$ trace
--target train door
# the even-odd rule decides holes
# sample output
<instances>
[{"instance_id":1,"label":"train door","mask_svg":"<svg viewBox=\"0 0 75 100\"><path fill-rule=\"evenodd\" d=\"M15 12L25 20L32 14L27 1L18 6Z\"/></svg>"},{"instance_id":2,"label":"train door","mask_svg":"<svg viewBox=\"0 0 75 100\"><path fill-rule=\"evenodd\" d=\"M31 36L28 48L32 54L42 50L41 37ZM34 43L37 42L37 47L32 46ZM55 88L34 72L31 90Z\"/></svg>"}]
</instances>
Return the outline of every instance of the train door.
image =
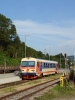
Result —
<instances>
[{"instance_id":1,"label":"train door","mask_svg":"<svg viewBox=\"0 0 75 100\"><path fill-rule=\"evenodd\" d=\"M56 73L58 73L58 64L56 64Z\"/></svg>"},{"instance_id":2,"label":"train door","mask_svg":"<svg viewBox=\"0 0 75 100\"><path fill-rule=\"evenodd\" d=\"M40 62L37 62L36 71L36 72L40 72Z\"/></svg>"}]
</instances>

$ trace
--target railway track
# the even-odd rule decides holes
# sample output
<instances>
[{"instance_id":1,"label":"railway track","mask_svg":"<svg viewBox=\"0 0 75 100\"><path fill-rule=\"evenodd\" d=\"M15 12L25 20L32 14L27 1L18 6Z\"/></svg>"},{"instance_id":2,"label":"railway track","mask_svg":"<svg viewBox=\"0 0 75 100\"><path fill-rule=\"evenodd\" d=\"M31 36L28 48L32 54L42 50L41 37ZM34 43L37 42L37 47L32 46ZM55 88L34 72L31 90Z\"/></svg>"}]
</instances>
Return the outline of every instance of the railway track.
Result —
<instances>
[{"instance_id":1,"label":"railway track","mask_svg":"<svg viewBox=\"0 0 75 100\"><path fill-rule=\"evenodd\" d=\"M2 84L0 85L0 89L7 88L5 87L12 86L22 84L30 81L34 81L32 80L19 80L21 81L16 81L8 83ZM39 79L41 79L40 77Z\"/></svg>"},{"instance_id":2,"label":"railway track","mask_svg":"<svg viewBox=\"0 0 75 100\"><path fill-rule=\"evenodd\" d=\"M37 85L30 87L26 89L24 89L14 93L12 93L3 97L0 97L0 100L28 100L28 98L29 98L33 95L47 88L48 87L49 87L59 82L59 78L58 78L51 80ZM65 76L64 78L66 78Z\"/></svg>"},{"instance_id":3,"label":"railway track","mask_svg":"<svg viewBox=\"0 0 75 100\"><path fill-rule=\"evenodd\" d=\"M9 83L2 84L0 85L0 89L8 87L8 86L14 86L14 85L18 85L23 83L25 83L30 81L33 81L33 80L20 80L21 81L9 82ZM41 77L39 79L43 79L44 77ZM59 77L58 75L57 77ZM59 74L60 75L60 74ZM38 79L37 79L38 80Z\"/></svg>"},{"instance_id":4,"label":"railway track","mask_svg":"<svg viewBox=\"0 0 75 100\"><path fill-rule=\"evenodd\" d=\"M25 83L30 81L33 81L33 80L20 80L20 81L9 82L9 83L2 84L0 85L0 89L2 89L8 87L9 86L19 85L19 84ZM41 77L39 79L43 79L44 77ZM57 76L56 78L60 76ZM39 80L37 79L37 80Z\"/></svg>"},{"instance_id":5,"label":"railway track","mask_svg":"<svg viewBox=\"0 0 75 100\"><path fill-rule=\"evenodd\" d=\"M27 82L29 82L29 80L19 80L21 81L17 81L8 83L2 84L0 85L0 89L4 88L8 86L12 86L21 84Z\"/></svg>"}]
</instances>

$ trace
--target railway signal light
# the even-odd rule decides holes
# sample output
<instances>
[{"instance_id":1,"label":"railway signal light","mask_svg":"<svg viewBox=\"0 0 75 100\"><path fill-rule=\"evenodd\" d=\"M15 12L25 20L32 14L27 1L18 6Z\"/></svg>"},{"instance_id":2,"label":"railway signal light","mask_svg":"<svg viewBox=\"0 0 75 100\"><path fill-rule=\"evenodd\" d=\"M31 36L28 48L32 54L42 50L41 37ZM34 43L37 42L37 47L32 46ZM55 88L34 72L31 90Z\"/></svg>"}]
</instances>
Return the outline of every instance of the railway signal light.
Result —
<instances>
[{"instance_id":1,"label":"railway signal light","mask_svg":"<svg viewBox=\"0 0 75 100\"><path fill-rule=\"evenodd\" d=\"M65 52L64 56L66 59L67 56Z\"/></svg>"}]
</instances>

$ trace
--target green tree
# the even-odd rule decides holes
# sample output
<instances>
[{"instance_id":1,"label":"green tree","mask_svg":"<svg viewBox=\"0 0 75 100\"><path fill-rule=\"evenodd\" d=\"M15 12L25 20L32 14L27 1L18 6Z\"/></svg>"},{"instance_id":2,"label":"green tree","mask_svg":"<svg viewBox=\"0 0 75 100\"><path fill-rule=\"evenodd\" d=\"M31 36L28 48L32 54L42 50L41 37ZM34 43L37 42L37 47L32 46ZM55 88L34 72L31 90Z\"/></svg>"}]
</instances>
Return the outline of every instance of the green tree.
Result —
<instances>
[{"instance_id":1,"label":"green tree","mask_svg":"<svg viewBox=\"0 0 75 100\"><path fill-rule=\"evenodd\" d=\"M8 45L12 42L13 42L16 37L17 36L16 31L15 25L13 25L11 20L10 19L5 17L4 15L0 14L0 48L1 46L5 49L3 50L7 50Z\"/></svg>"},{"instance_id":2,"label":"green tree","mask_svg":"<svg viewBox=\"0 0 75 100\"><path fill-rule=\"evenodd\" d=\"M13 47L15 48L15 58L17 58L18 57L20 52L21 52L20 49L21 42L18 36L16 34L16 38L15 36L13 43Z\"/></svg>"},{"instance_id":3,"label":"green tree","mask_svg":"<svg viewBox=\"0 0 75 100\"><path fill-rule=\"evenodd\" d=\"M10 45L8 45L7 48L8 48L6 53L7 55L7 56L11 57L11 58L15 56L15 50L14 46Z\"/></svg>"},{"instance_id":4,"label":"green tree","mask_svg":"<svg viewBox=\"0 0 75 100\"><path fill-rule=\"evenodd\" d=\"M38 58L43 58L43 53L40 51L38 51Z\"/></svg>"},{"instance_id":5,"label":"green tree","mask_svg":"<svg viewBox=\"0 0 75 100\"><path fill-rule=\"evenodd\" d=\"M14 61L16 62L15 60L17 60L18 58L20 59L21 58L25 57L25 43L20 41L20 39L19 36L17 34L15 25L12 23L11 19L8 18L6 18L6 16L4 16L4 15L0 14L0 52L2 55L0 59L2 59L3 60L5 58L8 57L7 59L9 58L9 59L11 58L11 59L13 59L12 63ZM44 54L41 51L36 51L36 50L34 50L33 48L26 46L26 55L27 57L35 57L36 58L46 59L49 60L49 54L47 53L47 54ZM65 61L64 61L64 56L62 54L58 54L58 55L52 56L50 55L50 60L55 60L55 61L58 61L60 66L60 56L61 56L61 63L63 68L65 64L64 64ZM2 56L4 56L4 58L2 59ZM17 58L17 59L16 59ZM9 60L8 60L9 61ZM9 63L9 62L8 63Z\"/></svg>"}]
</instances>

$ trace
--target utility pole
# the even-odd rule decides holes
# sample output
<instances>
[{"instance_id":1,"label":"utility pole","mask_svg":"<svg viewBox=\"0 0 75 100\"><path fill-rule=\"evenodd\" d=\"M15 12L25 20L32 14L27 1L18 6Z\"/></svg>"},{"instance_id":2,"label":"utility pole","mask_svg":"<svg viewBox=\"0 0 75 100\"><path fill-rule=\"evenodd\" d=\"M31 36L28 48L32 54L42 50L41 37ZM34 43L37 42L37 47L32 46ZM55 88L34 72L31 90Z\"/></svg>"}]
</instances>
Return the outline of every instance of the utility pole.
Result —
<instances>
[{"instance_id":1,"label":"utility pole","mask_svg":"<svg viewBox=\"0 0 75 100\"><path fill-rule=\"evenodd\" d=\"M24 57L26 57L26 37L30 35L31 34L28 34L24 35L20 35L23 36L25 40L24 41L25 46L24 49L25 47L24 53Z\"/></svg>"},{"instance_id":2,"label":"utility pole","mask_svg":"<svg viewBox=\"0 0 75 100\"><path fill-rule=\"evenodd\" d=\"M50 59L50 45L49 47L49 61Z\"/></svg>"},{"instance_id":3,"label":"utility pole","mask_svg":"<svg viewBox=\"0 0 75 100\"><path fill-rule=\"evenodd\" d=\"M65 60L65 67L66 69L67 61L67 56L65 52L64 56Z\"/></svg>"}]
</instances>

